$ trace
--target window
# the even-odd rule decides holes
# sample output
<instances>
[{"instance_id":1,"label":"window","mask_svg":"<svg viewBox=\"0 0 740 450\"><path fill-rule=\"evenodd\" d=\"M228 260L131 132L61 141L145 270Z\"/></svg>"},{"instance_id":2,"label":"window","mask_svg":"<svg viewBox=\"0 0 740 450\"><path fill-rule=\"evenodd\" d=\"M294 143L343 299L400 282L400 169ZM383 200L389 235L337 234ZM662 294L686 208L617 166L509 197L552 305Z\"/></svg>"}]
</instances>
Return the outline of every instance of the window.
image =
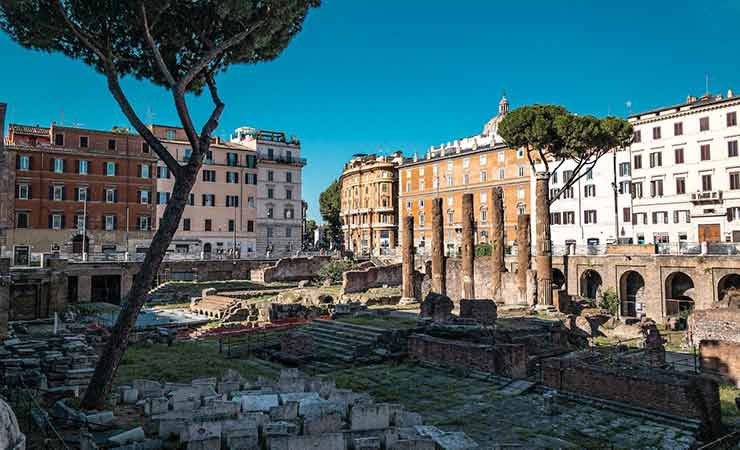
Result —
<instances>
[{"instance_id":1,"label":"window","mask_svg":"<svg viewBox=\"0 0 740 450\"><path fill-rule=\"evenodd\" d=\"M142 204L149 204L150 202L150 191L146 191L142 190L144 191L139 191L139 202Z\"/></svg>"},{"instance_id":2,"label":"window","mask_svg":"<svg viewBox=\"0 0 740 450\"><path fill-rule=\"evenodd\" d=\"M712 189L712 178L710 174L705 174L701 176L702 182L702 190L706 192L707 191L711 191Z\"/></svg>"},{"instance_id":3,"label":"window","mask_svg":"<svg viewBox=\"0 0 740 450\"><path fill-rule=\"evenodd\" d=\"M148 153L150 152L149 145L147 142L142 142L141 149L142 149L142 153Z\"/></svg>"},{"instance_id":4,"label":"window","mask_svg":"<svg viewBox=\"0 0 740 450\"><path fill-rule=\"evenodd\" d=\"M170 178L170 174L169 169L165 166L158 166L157 169L157 177L160 179L168 179Z\"/></svg>"},{"instance_id":5,"label":"window","mask_svg":"<svg viewBox=\"0 0 740 450\"><path fill-rule=\"evenodd\" d=\"M504 179L505 177L505 169L503 168L499 168L498 178L500 179Z\"/></svg>"},{"instance_id":6,"label":"window","mask_svg":"<svg viewBox=\"0 0 740 450\"><path fill-rule=\"evenodd\" d=\"M684 162L684 149L682 148L678 148L674 149L674 156L675 164L683 164Z\"/></svg>"},{"instance_id":7,"label":"window","mask_svg":"<svg viewBox=\"0 0 740 450\"><path fill-rule=\"evenodd\" d=\"M53 159L53 171L56 173L64 173L64 160L60 159Z\"/></svg>"},{"instance_id":8,"label":"window","mask_svg":"<svg viewBox=\"0 0 740 450\"><path fill-rule=\"evenodd\" d=\"M586 179L588 180L592 180L593 178L593 173L592 169L589 169L586 173Z\"/></svg>"},{"instance_id":9,"label":"window","mask_svg":"<svg viewBox=\"0 0 740 450\"><path fill-rule=\"evenodd\" d=\"M481 192L480 195L480 202L483 203L487 203L487 193L485 192Z\"/></svg>"},{"instance_id":10,"label":"window","mask_svg":"<svg viewBox=\"0 0 740 450\"><path fill-rule=\"evenodd\" d=\"M636 143L640 143L641 141L641 131L639 130L635 130L633 134L633 142Z\"/></svg>"},{"instance_id":11,"label":"window","mask_svg":"<svg viewBox=\"0 0 740 450\"><path fill-rule=\"evenodd\" d=\"M485 165L487 162L487 156L486 154L482 154L479 159L480 163L480 165Z\"/></svg>"},{"instance_id":12,"label":"window","mask_svg":"<svg viewBox=\"0 0 740 450\"><path fill-rule=\"evenodd\" d=\"M676 194L678 195L685 194L686 192L686 187L685 178L683 177L678 177L675 179L676 183Z\"/></svg>"},{"instance_id":13,"label":"window","mask_svg":"<svg viewBox=\"0 0 740 450\"><path fill-rule=\"evenodd\" d=\"M226 195L226 206L229 207L238 207L239 205L239 196L235 195Z\"/></svg>"},{"instance_id":14,"label":"window","mask_svg":"<svg viewBox=\"0 0 740 450\"><path fill-rule=\"evenodd\" d=\"M624 223L630 223L632 219L631 208L627 207L625 208L623 208L623 216L622 218Z\"/></svg>"},{"instance_id":15,"label":"window","mask_svg":"<svg viewBox=\"0 0 740 450\"><path fill-rule=\"evenodd\" d=\"M157 193L157 203L160 204L167 204L170 198L171 194L170 192L161 192L161 191Z\"/></svg>"},{"instance_id":16,"label":"window","mask_svg":"<svg viewBox=\"0 0 740 450\"><path fill-rule=\"evenodd\" d=\"M654 141L655 140L661 139L661 127L657 126L659 127L653 127L652 131L653 137Z\"/></svg>"},{"instance_id":17,"label":"window","mask_svg":"<svg viewBox=\"0 0 740 450\"><path fill-rule=\"evenodd\" d=\"M86 187L80 187L76 188L76 193L75 198L76 196L76 201L81 202L88 200L88 188Z\"/></svg>"},{"instance_id":18,"label":"window","mask_svg":"<svg viewBox=\"0 0 740 450\"><path fill-rule=\"evenodd\" d=\"M486 171L482 171L480 172L479 181L482 182L486 182L487 180L487 173Z\"/></svg>"},{"instance_id":19,"label":"window","mask_svg":"<svg viewBox=\"0 0 740 450\"><path fill-rule=\"evenodd\" d=\"M737 113L735 112L729 112L726 117L726 121L727 127L737 126Z\"/></svg>"},{"instance_id":20,"label":"window","mask_svg":"<svg viewBox=\"0 0 740 450\"><path fill-rule=\"evenodd\" d=\"M28 228L29 226L29 217L27 212L18 212L16 215L16 228Z\"/></svg>"},{"instance_id":21,"label":"window","mask_svg":"<svg viewBox=\"0 0 740 450\"><path fill-rule=\"evenodd\" d=\"M652 224L667 224L668 222L668 213L664 211L655 211L653 212L652 213Z\"/></svg>"},{"instance_id":22,"label":"window","mask_svg":"<svg viewBox=\"0 0 740 450\"><path fill-rule=\"evenodd\" d=\"M633 200L635 198L642 198L643 196L642 182L634 182L636 183L632 183L632 187L631 191Z\"/></svg>"},{"instance_id":23,"label":"window","mask_svg":"<svg viewBox=\"0 0 740 450\"><path fill-rule=\"evenodd\" d=\"M674 124L674 136L679 136L683 135L683 123L681 122L677 122L675 123Z\"/></svg>"},{"instance_id":24,"label":"window","mask_svg":"<svg viewBox=\"0 0 740 450\"><path fill-rule=\"evenodd\" d=\"M737 139L732 141L728 141L727 145L728 151L728 157L737 157L738 155L738 143Z\"/></svg>"},{"instance_id":25,"label":"window","mask_svg":"<svg viewBox=\"0 0 740 450\"><path fill-rule=\"evenodd\" d=\"M585 210L584 213L584 224L593 224L597 223L597 211L595 210Z\"/></svg>"},{"instance_id":26,"label":"window","mask_svg":"<svg viewBox=\"0 0 740 450\"><path fill-rule=\"evenodd\" d=\"M235 222L233 219L229 219L228 222L228 231L230 232L234 232L235 230Z\"/></svg>"},{"instance_id":27,"label":"window","mask_svg":"<svg viewBox=\"0 0 740 450\"><path fill-rule=\"evenodd\" d=\"M114 139L109 139L108 142L108 150L114 151L116 148L117 141Z\"/></svg>"},{"instance_id":28,"label":"window","mask_svg":"<svg viewBox=\"0 0 740 450\"><path fill-rule=\"evenodd\" d=\"M216 172L213 170L203 170L202 175L202 181L207 182L215 182L216 180Z\"/></svg>"},{"instance_id":29,"label":"window","mask_svg":"<svg viewBox=\"0 0 740 450\"><path fill-rule=\"evenodd\" d=\"M64 199L64 186L62 185L56 185L54 186L53 187L53 192L52 199L55 201L63 201Z\"/></svg>"},{"instance_id":30,"label":"window","mask_svg":"<svg viewBox=\"0 0 740 450\"><path fill-rule=\"evenodd\" d=\"M463 177L463 184L465 185L469 184L469 174L465 173ZM421 184L423 185L423 179Z\"/></svg>"},{"instance_id":31,"label":"window","mask_svg":"<svg viewBox=\"0 0 740 450\"><path fill-rule=\"evenodd\" d=\"M273 160L274 158L274 149L272 148L268 148L267 151L268 158L269 160Z\"/></svg>"},{"instance_id":32,"label":"window","mask_svg":"<svg viewBox=\"0 0 740 450\"><path fill-rule=\"evenodd\" d=\"M505 155L504 151L499 151L497 154L497 159L500 163L501 162L505 161Z\"/></svg>"},{"instance_id":33,"label":"window","mask_svg":"<svg viewBox=\"0 0 740 450\"><path fill-rule=\"evenodd\" d=\"M634 156L634 168L637 169L641 169L642 167L642 155L638 155L640 154Z\"/></svg>"},{"instance_id":34,"label":"window","mask_svg":"<svg viewBox=\"0 0 740 450\"><path fill-rule=\"evenodd\" d=\"M173 140L176 138L176 134L175 130L167 130L166 135L167 139L172 140Z\"/></svg>"},{"instance_id":35,"label":"window","mask_svg":"<svg viewBox=\"0 0 740 450\"><path fill-rule=\"evenodd\" d=\"M57 146L63 146L64 144L64 134L60 133L56 133L54 139L54 144Z\"/></svg>"},{"instance_id":36,"label":"window","mask_svg":"<svg viewBox=\"0 0 740 450\"><path fill-rule=\"evenodd\" d=\"M255 206L255 200L253 196L249 196L248 198L247 205L250 208L254 208Z\"/></svg>"},{"instance_id":37,"label":"window","mask_svg":"<svg viewBox=\"0 0 740 450\"><path fill-rule=\"evenodd\" d=\"M236 184L239 183L239 173L237 172L226 172L226 183Z\"/></svg>"},{"instance_id":38,"label":"window","mask_svg":"<svg viewBox=\"0 0 740 450\"><path fill-rule=\"evenodd\" d=\"M286 189L286 199L291 200L292 198L292 189Z\"/></svg>"},{"instance_id":39,"label":"window","mask_svg":"<svg viewBox=\"0 0 740 450\"><path fill-rule=\"evenodd\" d=\"M237 166L238 164L238 154L229 152L228 154L227 152L227 165L230 166Z\"/></svg>"},{"instance_id":40,"label":"window","mask_svg":"<svg viewBox=\"0 0 740 450\"><path fill-rule=\"evenodd\" d=\"M82 175L87 175L89 172L89 161L83 160L79 160L78 163L78 173Z\"/></svg>"},{"instance_id":41,"label":"window","mask_svg":"<svg viewBox=\"0 0 740 450\"><path fill-rule=\"evenodd\" d=\"M286 182L288 183L292 183L292 172L289 171L285 173L286 178ZM386 188L386 186L384 183L383 188Z\"/></svg>"},{"instance_id":42,"label":"window","mask_svg":"<svg viewBox=\"0 0 740 450\"><path fill-rule=\"evenodd\" d=\"M106 215L105 217L104 215L105 230L108 231L112 231L116 229L117 216L113 215Z\"/></svg>"},{"instance_id":43,"label":"window","mask_svg":"<svg viewBox=\"0 0 740 450\"><path fill-rule=\"evenodd\" d=\"M188 199L188 205L191 206L195 206L195 195L194 193L190 193Z\"/></svg>"},{"instance_id":44,"label":"window","mask_svg":"<svg viewBox=\"0 0 740 450\"><path fill-rule=\"evenodd\" d=\"M709 130L709 118L707 117L702 117L704 118L700 118L700 131L705 131Z\"/></svg>"},{"instance_id":45,"label":"window","mask_svg":"<svg viewBox=\"0 0 740 450\"><path fill-rule=\"evenodd\" d=\"M575 222L575 212L573 211L564 211L563 214L562 218L563 220L563 224L567 225L568 224L574 224Z\"/></svg>"},{"instance_id":46,"label":"window","mask_svg":"<svg viewBox=\"0 0 740 450\"><path fill-rule=\"evenodd\" d=\"M287 219L292 219L295 217L294 210L291 208L288 208L284 209L284 218Z\"/></svg>"},{"instance_id":47,"label":"window","mask_svg":"<svg viewBox=\"0 0 740 450\"><path fill-rule=\"evenodd\" d=\"M191 219L189 218L184 218L182 222L182 225L183 231L190 231L191 229Z\"/></svg>"},{"instance_id":48,"label":"window","mask_svg":"<svg viewBox=\"0 0 740 450\"><path fill-rule=\"evenodd\" d=\"M574 189L572 186L562 191L562 195L561 198L564 199L569 199L574 198Z\"/></svg>"},{"instance_id":49,"label":"window","mask_svg":"<svg viewBox=\"0 0 740 450\"><path fill-rule=\"evenodd\" d=\"M584 188L584 197L588 198L589 197L595 197L596 195L596 189L595 185L590 184L592 185L585 185Z\"/></svg>"},{"instance_id":50,"label":"window","mask_svg":"<svg viewBox=\"0 0 740 450\"><path fill-rule=\"evenodd\" d=\"M464 158L463 161L463 168L469 168L470 164L470 159L468 158ZM420 168L420 175L423 175L423 168Z\"/></svg>"},{"instance_id":51,"label":"window","mask_svg":"<svg viewBox=\"0 0 740 450\"><path fill-rule=\"evenodd\" d=\"M710 160L711 158L710 146L709 144L705 144L700 146L700 159L703 161Z\"/></svg>"},{"instance_id":52,"label":"window","mask_svg":"<svg viewBox=\"0 0 740 450\"><path fill-rule=\"evenodd\" d=\"M215 194L202 194L202 206L213 207L215 206Z\"/></svg>"},{"instance_id":53,"label":"window","mask_svg":"<svg viewBox=\"0 0 740 450\"><path fill-rule=\"evenodd\" d=\"M146 178L146 179L150 178L150 167L148 164L145 164L141 165L140 173L140 177L142 178Z\"/></svg>"},{"instance_id":54,"label":"window","mask_svg":"<svg viewBox=\"0 0 740 450\"><path fill-rule=\"evenodd\" d=\"M659 197L663 196L663 180L651 180L650 183L650 193L651 197Z\"/></svg>"},{"instance_id":55,"label":"window","mask_svg":"<svg viewBox=\"0 0 740 450\"><path fill-rule=\"evenodd\" d=\"M269 199L273 199L274 197L274 189L272 188L268 188L267 191L267 198Z\"/></svg>"},{"instance_id":56,"label":"window","mask_svg":"<svg viewBox=\"0 0 740 450\"><path fill-rule=\"evenodd\" d=\"M520 159L524 157L524 150L522 149L518 149L517 152L517 158Z\"/></svg>"},{"instance_id":57,"label":"window","mask_svg":"<svg viewBox=\"0 0 740 450\"><path fill-rule=\"evenodd\" d=\"M740 219L740 207L728 207L727 210L727 220L730 221Z\"/></svg>"},{"instance_id":58,"label":"window","mask_svg":"<svg viewBox=\"0 0 740 450\"><path fill-rule=\"evenodd\" d=\"M525 190L523 188L519 188L517 192L517 198L520 200L524 199L525 194ZM503 190L502 193L503 194ZM503 199L503 195L502 196Z\"/></svg>"},{"instance_id":59,"label":"window","mask_svg":"<svg viewBox=\"0 0 740 450\"><path fill-rule=\"evenodd\" d=\"M425 190L425 181L426 180L422 179L420 180L419 181L419 190L421 191ZM467 173L465 176L467 177Z\"/></svg>"},{"instance_id":60,"label":"window","mask_svg":"<svg viewBox=\"0 0 740 450\"><path fill-rule=\"evenodd\" d=\"M106 162L105 165L105 172L106 176L116 176L116 163L114 162Z\"/></svg>"},{"instance_id":61,"label":"window","mask_svg":"<svg viewBox=\"0 0 740 450\"><path fill-rule=\"evenodd\" d=\"M191 158L192 154L192 149L190 148L185 148L183 151L183 160L187 162Z\"/></svg>"},{"instance_id":62,"label":"window","mask_svg":"<svg viewBox=\"0 0 740 450\"><path fill-rule=\"evenodd\" d=\"M250 220L248 220L247 223L247 232L254 232L254 221Z\"/></svg>"},{"instance_id":63,"label":"window","mask_svg":"<svg viewBox=\"0 0 740 450\"><path fill-rule=\"evenodd\" d=\"M518 175L519 177L523 177L524 175L524 166L518 166Z\"/></svg>"},{"instance_id":64,"label":"window","mask_svg":"<svg viewBox=\"0 0 740 450\"><path fill-rule=\"evenodd\" d=\"M419 226L423 227L425 223L425 214L424 212L420 212L419 215Z\"/></svg>"},{"instance_id":65,"label":"window","mask_svg":"<svg viewBox=\"0 0 740 450\"><path fill-rule=\"evenodd\" d=\"M272 207L268 207L266 211L267 218L271 219L274 218L274 208Z\"/></svg>"},{"instance_id":66,"label":"window","mask_svg":"<svg viewBox=\"0 0 740 450\"><path fill-rule=\"evenodd\" d=\"M105 198L106 203L115 203L117 195L116 190L115 188L106 188L105 191Z\"/></svg>"},{"instance_id":67,"label":"window","mask_svg":"<svg viewBox=\"0 0 740 450\"><path fill-rule=\"evenodd\" d=\"M652 152L654 153L650 153L649 157L650 161L650 166L651 168L655 167L659 167L662 166L662 153L660 152Z\"/></svg>"},{"instance_id":68,"label":"window","mask_svg":"<svg viewBox=\"0 0 740 450\"><path fill-rule=\"evenodd\" d=\"M150 226L149 224L151 219L147 216L140 216L138 219L138 226L139 230L144 231L149 230Z\"/></svg>"},{"instance_id":69,"label":"window","mask_svg":"<svg viewBox=\"0 0 740 450\"><path fill-rule=\"evenodd\" d=\"M63 228L64 216L61 214L51 214L50 228L55 230L59 230Z\"/></svg>"},{"instance_id":70,"label":"window","mask_svg":"<svg viewBox=\"0 0 740 450\"><path fill-rule=\"evenodd\" d=\"M18 169L25 171L31 170L30 169L30 156L22 155L18 157Z\"/></svg>"},{"instance_id":71,"label":"window","mask_svg":"<svg viewBox=\"0 0 740 450\"><path fill-rule=\"evenodd\" d=\"M244 178L245 180L245 184L251 184L256 185L257 183L257 174L250 173L246 173Z\"/></svg>"},{"instance_id":72,"label":"window","mask_svg":"<svg viewBox=\"0 0 740 450\"><path fill-rule=\"evenodd\" d=\"M571 170L565 170L567 171L563 171L563 181L564 183L568 183L573 176L573 171Z\"/></svg>"},{"instance_id":73,"label":"window","mask_svg":"<svg viewBox=\"0 0 740 450\"><path fill-rule=\"evenodd\" d=\"M212 220L210 219L205 219L204 222L204 231L212 231Z\"/></svg>"},{"instance_id":74,"label":"window","mask_svg":"<svg viewBox=\"0 0 740 450\"><path fill-rule=\"evenodd\" d=\"M619 176L629 176L631 172L630 171L630 163L628 162L621 162L619 166Z\"/></svg>"},{"instance_id":75,"label":"window","mask_svg":"<svg viewBox=\"0 0 740 450\"><path fill-rule=\"evenodd\" d=\"M272 238L274 234L274 231L272 226L268 226L267 229L267 236L268 238Z\"/></svg>"},{"instance_id":76,"label":"window","mask_svg":"<svg viewBox=\"0 0 740 450\"><path fill-rule=\"evenodd\" d=\"M82 148L88 148L89 146L89 137L87 136L80 136L79 139L79 147Z\"/></svg>"},{"instance_id":77,"label":"window","mask_svg":"<svg viewBox=\"0 0 740 450\"><path fill-rule=\"evenodd\" d=\"M623 194L630 193L630 188L631 184L630 181L623 181L619 183L619 191L618 189L619 194Z\"/></svg>"},{"instance_id":78,"label":"window","mask_svg":"<svg viewBox=\"0 0 740 450\"><path fill-rule=\"evenodd\" d=\"M30 186L27 184L19 184L18 186L17 193L17 197L18 199L27 200L30 198Z\"/></svg>"},{"instance_id":79,"label":"window","mask_svg":"<svg viewBox=\"0 0 740 450\"><path fill-rule=\"evenodd\" d=\"M730 188L732 190L736 190L740 189L740 172L732 172L729 174Z\"/></svg>"},{"instance_id":80,"label":"window","mask_svg":"<svg viewBox=\"0 0 740 450\"><path fill-rule=\"evenodd\" d=\"M274 172L272 171L267 171L267 181L269 182L273 182L274 180Z\"/></svg>"},{"instance_id":81,"label":"window","mask_svg":"<svg viewBox=\"0 0 740 450\"><path fill-rule=\"evenodd\" d=\"M553 225L560 225L561 223L561 213L559 212L552 212L554 213L550 213L550 224Z\"/></svg>"}]
</instances>

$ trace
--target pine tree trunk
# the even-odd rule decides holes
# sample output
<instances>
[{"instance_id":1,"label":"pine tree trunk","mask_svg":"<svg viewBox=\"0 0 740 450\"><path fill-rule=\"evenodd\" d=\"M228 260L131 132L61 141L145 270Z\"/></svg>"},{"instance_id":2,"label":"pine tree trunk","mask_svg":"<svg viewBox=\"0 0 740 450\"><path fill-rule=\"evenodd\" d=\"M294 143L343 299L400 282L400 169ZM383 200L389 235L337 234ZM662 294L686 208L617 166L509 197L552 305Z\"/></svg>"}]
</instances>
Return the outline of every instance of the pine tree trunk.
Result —
<instances>
[{"instance_id":1,"label":"pine tree trunk","mask_svg":"<svg viewBox=\"0 0 740 450\"><path fill-rule=\"evenodd\" d=\"M81 404L82 408L87 410L103 408L118 367L127 348L131 331L133 330L139 313L149 297L149 291L172 239L178 227L198 171L189 167L183 170L183 175L176 180L171 198L159 223L158 230L152 240L144 261L133 279L132 285L124 305L118 316L102 355L98 362L94 373Z\"/></svg>"}]
</instances>

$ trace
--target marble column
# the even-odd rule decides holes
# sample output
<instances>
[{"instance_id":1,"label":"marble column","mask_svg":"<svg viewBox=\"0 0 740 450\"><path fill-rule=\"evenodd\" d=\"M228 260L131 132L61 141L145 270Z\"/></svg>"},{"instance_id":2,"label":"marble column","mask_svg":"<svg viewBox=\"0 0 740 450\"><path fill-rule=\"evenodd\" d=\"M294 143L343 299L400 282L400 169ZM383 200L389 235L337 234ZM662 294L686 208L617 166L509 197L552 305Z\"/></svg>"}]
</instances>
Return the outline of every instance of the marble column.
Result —
<instances>
[{"instance_id":1,"label":"marble column","mask_svg":"<svg viewBox=\"0 0 740 450\"><path fill-rule=\"evenodd\" d=\"M414 222L413 216L404 216L402 222L403 226L402 231L402 294L401 303L410 303L415 302L413 281L414 275L414 238L413 234Z\"/></svg>"},{"instance_id":2,"label":"marble column","mask_svg":"<svg viewBox=\"0 0 740 450\"><path fill-rule=\"evenodd\" d=\"M443 202L443 198L434 198L432 204L432 291L446 296L446 274L444 250L444 231Z\"/></svg>"},{"instance_id":3,"label":"marble column","mask_svg":"<svg viewBox=\"0 0 740 450\"><path fill-rule=\"evenodd\" d=\"M475 299L474 256L475 258L474 239L474 206L472 193L466 193L463 195L462 228L462 289L463 287L462 299Z\"/></svg>"},{"instance_id":4,"label":"marble column","mask_svg":"<svg viewBox=\"0 0 740 450\"><path fill-rule=\"evenodd\" d=\"M505 249L504 232L504 221L503 192L500 187L493 188L491 199L491 218L493 226L491 240L492 247L491 268L491 291L493 300L502 300L503 295L502 291L503 287L502 273L505 271L504 254Z\"/></svg>"},{"instance_id":5,"label":"marble column","mask_svg":"<svg viewBox=\"0 0 740 450\"><path fill-rule=\"evenodd\" d=\"M531 246L531 226L529 214L520 214L517 219L517 265L516 282L518 293L518 303L523 304L528 304L527 297L527 273L530 268Z\"/></svg>"},{"instance_id":6,"label":"marble column","mask_svg":"<svg viewBox=\"0 0 740 450\"><path fill-rule=\"evenodd\" d=\"M539 305L553 305L552 292L552 255L549 216L549 178L547 174L539 171L536 175L536 231L537 235L535 261L537 272L537 296Z\"/></svg>"}]
</instances>

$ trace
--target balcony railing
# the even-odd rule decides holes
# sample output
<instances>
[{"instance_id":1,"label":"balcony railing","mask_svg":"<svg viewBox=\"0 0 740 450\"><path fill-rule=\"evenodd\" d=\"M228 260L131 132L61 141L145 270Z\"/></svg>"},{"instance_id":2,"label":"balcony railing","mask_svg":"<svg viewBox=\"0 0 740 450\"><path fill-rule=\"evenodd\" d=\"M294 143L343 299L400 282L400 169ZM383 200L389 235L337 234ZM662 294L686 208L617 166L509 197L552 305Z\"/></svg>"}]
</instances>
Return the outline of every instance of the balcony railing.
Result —
<instances>
[{"instance_id":1,"label":"balcony railing","mask_svg":"<svg viewBox=\"0 0 740 450\"><path fill-rule=\"evenodd\" d=\"M279 163L284 164L288 164L307 165L307 158L302 158L290 157L274 155L271 157L268 155L258 155L258 161L266 161Z\"/></svg>"},{"instance_id":2,"label":"balcony railing","mask_svg":"<svg viewBox=\"0 0 740 450\"><path fill-rule=\"evenodd\" d=\"M723 202L723 191L706 191L704 192L695 192L691 194L691 199L692 203L698 204L719 203Z\"/></svg>"}]
</instances>

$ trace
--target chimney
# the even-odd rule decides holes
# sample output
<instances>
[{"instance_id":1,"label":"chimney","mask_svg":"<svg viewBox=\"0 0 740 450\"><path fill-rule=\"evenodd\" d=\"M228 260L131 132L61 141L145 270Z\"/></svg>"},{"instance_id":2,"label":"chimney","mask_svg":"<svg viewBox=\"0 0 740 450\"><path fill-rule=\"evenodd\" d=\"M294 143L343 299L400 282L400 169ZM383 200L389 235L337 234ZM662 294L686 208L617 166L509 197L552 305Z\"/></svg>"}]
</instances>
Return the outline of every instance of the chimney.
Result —
<instances>
[{"instance_id":1,"label":"chimney","mask_svg":"<svg viewBox=\"0 0 740 450\"><path fill-rule=\"evenodd\" d=\"M734 97L734 93L732 89L729 89L727 92L727 98L732 98Z\"/></svg>"},{"instance_id":2,"label":"chimney","mask_svg":"<svg viewBox=\"0 0 740 450\"><path fill-rule=\"evenodd\" d=\"M7 103L0 103L0 154L4 152L5 132L5 119L7 107Z\"/></svg>"}]
</instances>

